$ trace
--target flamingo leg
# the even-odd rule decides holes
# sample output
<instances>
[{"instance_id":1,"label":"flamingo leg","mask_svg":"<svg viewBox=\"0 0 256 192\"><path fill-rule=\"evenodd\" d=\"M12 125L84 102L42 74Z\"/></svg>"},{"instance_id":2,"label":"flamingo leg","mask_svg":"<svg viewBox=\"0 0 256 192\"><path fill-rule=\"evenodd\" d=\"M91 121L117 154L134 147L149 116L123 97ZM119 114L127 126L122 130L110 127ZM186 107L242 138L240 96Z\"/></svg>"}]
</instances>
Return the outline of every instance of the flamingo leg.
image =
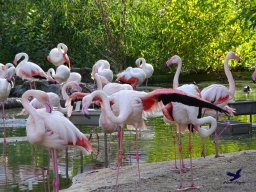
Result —
<instances>
[{"instance_id":1,"label":"flamingo leg","mask_svg":"<svg viewBox=\"0 0 256 192\"><path fill-rule=\"evenodd\" d=\"M183 161L182 154L182 148L181 137L181 133L179 129L178 136L178 144L180 159L180 169L179 167L180 173L180 184L177 190L182 190L183 189L182 182L183 182L182 179L182 165Z\"/></svg>"},{"instance_id":2,"label":"flamingo leg","mask_svg":"<svg viewBox=\"0 0 256 192\"><path fill-rule=\"evenodd\" d=\"M190 164L191 180L191 186L185 188L190 189L197 189L201 187L195 185L194 182L193 172L192 163L192 147L191 140L192 128L192 124L188 125L189 127L189 139L188 148L190 159Z\"/></svg>"},{"instance_id":3,"label":"flamingo leg","mask_svg":"<svg viewBox=\"0 0 256 192\"><path fill-rule=\"evenodd\" d=\"M139 181L140 183L140 173L139 160L138 144L138 127L136 127L136 158L138 167L138 171Z\"/></svg>"},{"instance_id":4,"label":"flamingo leg","mask_svg":"<svg viewBox=\"0 0 256 192\"><path fill-rule=\"evenodd\" d=\"M218 148L219 148L218 145L218 137L217 128L214 133L214 138L215 152L215 158L222 157L223 157L223 155L219 155ZM218 116L219 116L217 111L216 114L216 119L218 122Z\"/></svg>"},{"instance_id":5,"label":"flamingo leg","mask_svg":"<svg viewBox=\"0 0 256 192\"><path fill-rule=\"evenodd\" d=\"M3 143L6 144L6 128L5 121L6 119L4 107L4 102L2 102L2 119L3 133L4 140Z\"/></svg>"},{"instance_id":6,"label":"flamingo leg","mask_svg":"<svg viewBox=\"0 0 256 192\"><path fill-rule=\"evenodd\" d=\"M118 186L119 172L122 165L122 161L123 157L122 155L123 151L122 152L123 146L122 147L123 139L123 128L120 126L119 125L118 132L118 147L117 162L116 166L117 170L116 185L116 191L118 191Z\"/></svg>"},{"instance_id":7,"label":"flamingo leg","mask_svg":"<svg viewBox=\"0 0 256 192\"><path fill-rule=\"evenodd\" d=\"M58 171L57 156L57 151L55 149L51 149L53 162L54 175L53 186L53 190L54 192L58 192L59 190L59 180Z\"/></svg>"},{"instance_id":8,"label":"flamingo leg","mask_svg":"<svg viewBox=\"0 0 256 192\"><path fill-rule=\"evenodd\" d=\"M175 167L172 169L170 170L178 170L176 156L176 134L174 129L172 125L171 127L172 139L173 139L174 153L175 163Z\"/></svg>"}]
</instances>

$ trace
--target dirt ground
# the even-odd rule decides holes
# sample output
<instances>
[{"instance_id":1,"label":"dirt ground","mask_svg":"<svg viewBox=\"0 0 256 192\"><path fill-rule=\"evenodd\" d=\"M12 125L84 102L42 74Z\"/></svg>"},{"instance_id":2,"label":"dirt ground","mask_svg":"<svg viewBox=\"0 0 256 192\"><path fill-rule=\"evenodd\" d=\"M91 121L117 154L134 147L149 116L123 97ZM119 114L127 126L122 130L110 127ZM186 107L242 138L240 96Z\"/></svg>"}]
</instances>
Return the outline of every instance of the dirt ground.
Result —
<instances>
[{"instance_id":1,"label":"dirt ground","mask_svg":"<svg viewBox=\"0 0 256 192\"><path fill-rule=\"evenodd\" d=\"M60 191L65 192L79 192L92 191L97 192L120 191L131 192L129 191L157 192L161 191L162 192L177 191L180 181L180 176L179 171L171 170L174 165L174 161L167 161L163 162L146 164L140 164L141 178L140 183L138 175L137 166L126 166L121 168L119 176L118 189L116 185L115 186L117 171L109 168L88 172L78 175L73 178L73 183L71 187ZM243 192L248 191L252 192L256 191L256 150L251 150L247 151L244 151L232 153L224 154L224 157L216 158L213 156L208 156L205 158L197 158L193 159L194 183L201 188L190 190L191 191L200 191L211 192L215 191L222 192ZM190 173L187 169L182 175L183 184L186 186L190 185ZM234 177L227 176L227 172L235 173L241 168L240 177L233 181L229 181ZM185 159L185 165L189 166L189 159Z\"/></svg>"}]
</instances>

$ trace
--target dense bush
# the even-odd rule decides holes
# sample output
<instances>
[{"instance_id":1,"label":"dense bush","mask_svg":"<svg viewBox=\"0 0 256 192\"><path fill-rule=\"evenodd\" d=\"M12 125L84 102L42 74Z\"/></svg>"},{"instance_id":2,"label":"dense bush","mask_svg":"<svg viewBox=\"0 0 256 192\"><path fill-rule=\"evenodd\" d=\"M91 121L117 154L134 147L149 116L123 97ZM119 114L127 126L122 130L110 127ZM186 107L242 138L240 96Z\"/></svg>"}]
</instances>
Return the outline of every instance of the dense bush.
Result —
<instances>
[{"instance_id":1,"label":"dense bush","mask_svg":"<svg viewBox=\"0 0 256 192\"><path fill-rule=\"evenodd\" d=\"M61 41L68 46L70 59L74 67L91 67L99 59L108 59L116 73L128 66L134 65L134 61L139 57L143 57L155 67L156 73L164 73L165 69L163 66L167 59L176 53L182 57L184 65L184 71L190 71L194 72L222 70L224 56L231 49L241 56L242 60L240 64L234 62L232 67L238 70L247 70L255 65L255 58L256 48L255 43L256 37L254 29L256 25L255 3L251 1L246 2L242 1L210 0L199 1L195 0L160 0L156 1L140 0L64 0L60 1L52 0L0 0L1 11L0 16L0 62L4 63L12 61L17 52L27 52L31 60L41 65L46 69L50 66L46 59L47 53Z\"/></svg>"}]
</instances>

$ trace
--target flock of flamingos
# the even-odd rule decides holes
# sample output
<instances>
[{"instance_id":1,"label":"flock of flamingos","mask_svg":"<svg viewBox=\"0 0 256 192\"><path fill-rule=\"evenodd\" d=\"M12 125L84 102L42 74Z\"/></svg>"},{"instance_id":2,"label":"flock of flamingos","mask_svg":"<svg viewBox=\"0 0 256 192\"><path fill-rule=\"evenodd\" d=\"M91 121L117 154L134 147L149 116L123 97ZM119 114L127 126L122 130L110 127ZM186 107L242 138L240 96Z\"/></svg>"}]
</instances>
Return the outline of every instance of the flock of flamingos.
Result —
<instances>
[{"instance_id":1,"label":"flock of flamingos","mask_svg":"<svg viewBox=\"0 0 256 192\"><path fill-rule=\"evenodd\" d=\"M65 44L59 43L56 48L52 49L47 58L55 67L50 69L46 72L38 65L29 61L29 56L25 53L17 53L14 59L13 64L9 63L5 65L1 64L0 69L0 101L3 102L7 99L13 86L12 80L15 75L30 82L30 89L25 92L22 96L23 114L28 114L26 126L27 139L32 145L37 144L47 147L51 153L53 161L53 166L55 177L53 184L54 191L59 191L59 186L57 156L57 150L70 146L77 147L87 154L93 153L94 149L87 138L68 118L72 114L73 108L72 101L82 100L82 113L89 115L89 107L93 102L101 106L101 112L99 120L99 125L105 133L118 132L118 150L116 167L117 173L116 185L118 181L119 168L122 166L122 154L123 128L136 129L136 157L138 164L138 175L140 180L138 145L138 129L145 129L146 127L144 120L156 112L161 112L164 122L168 124L175 124L177 129L178 139L178 149L180 158L178 167L175 158L175 169L180 172L180 177L178 190L195 189L199 187L194 183L193 178L191 150L191 131L196 130L201 137L207 137L215 132L215 140L216 157L218 157L218 146L216 130L217 126L217 119L219 114L234 115L235 109L231 108L227 105L229 100L233 98L235 90L235 85L234 80L228 66L228 61L232 59L240 61L240 58L233 52L228 52L225 58L224 65L224 70L227 77L229 86L226 87L220 84L213 84L200 91L198 87L194 84L187 84L180 86L178 81L182 66L182 61L180 57L176 55L172 56L165 64L170 67L176 64L177 68L173 81L173 88L166 88L156 89L150 92L137 91L136 87L141 85L153 75L154 70L151 64L148 64L144 58L140 58L136 60L136 67L129 67L125 70L117 75L116 82L113 82L113 73L107 60L100 60L95 63L92 69L91 78L97 83L97 89L91 93L82 93L79 84L81 81L81 74L70 71L71 67L69 58L67 53L68 49ZM190 160L191 182L190 186L185 186L182 182L182 173L185 168L182 157L182 150L181 135L185 132L189 132L189 146ZM34 82L39 79L42 79L59 84L61 92L60 96L54 93L47 93L36 89ZM60 99L66 100L65 108L60 105ZM3 125L4 142L6 142L5 126ZM176 145L176 138L174 137L173 144ZM205 155L203 147L202 148L202 155ZM256 80L256 75L251 76ZM202 126L206 124L210 126Z\"/></svg>"}]
</instances>

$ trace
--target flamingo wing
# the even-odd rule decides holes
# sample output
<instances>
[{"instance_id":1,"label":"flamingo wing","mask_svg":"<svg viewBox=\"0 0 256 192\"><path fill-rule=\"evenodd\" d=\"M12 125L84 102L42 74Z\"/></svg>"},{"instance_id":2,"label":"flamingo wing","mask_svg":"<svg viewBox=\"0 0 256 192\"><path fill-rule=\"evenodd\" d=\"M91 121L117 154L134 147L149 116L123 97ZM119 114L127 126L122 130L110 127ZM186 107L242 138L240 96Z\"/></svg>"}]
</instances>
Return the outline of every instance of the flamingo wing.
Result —
<instances>
[{"instance_id":1,"label":"flamingo wing","mask_svg":"<svg viewBox=\"0 0 256 192\"><path fill-rule=\"evenodd\" d=\"M216 110L220 112L225 112L223 113L227 114L229 113L225 110L208 102L197 97L187 95L186 93L180 90L174 89L168 89L166 88L162 89L157 89L149 93L141 99L144 107L144 110L150 110L151 107L155 106L158 102L162 102L164 106L171 102L178 102L182 103L186 105L204 108L208 108Z\"/></svg>"}]
</instances>

